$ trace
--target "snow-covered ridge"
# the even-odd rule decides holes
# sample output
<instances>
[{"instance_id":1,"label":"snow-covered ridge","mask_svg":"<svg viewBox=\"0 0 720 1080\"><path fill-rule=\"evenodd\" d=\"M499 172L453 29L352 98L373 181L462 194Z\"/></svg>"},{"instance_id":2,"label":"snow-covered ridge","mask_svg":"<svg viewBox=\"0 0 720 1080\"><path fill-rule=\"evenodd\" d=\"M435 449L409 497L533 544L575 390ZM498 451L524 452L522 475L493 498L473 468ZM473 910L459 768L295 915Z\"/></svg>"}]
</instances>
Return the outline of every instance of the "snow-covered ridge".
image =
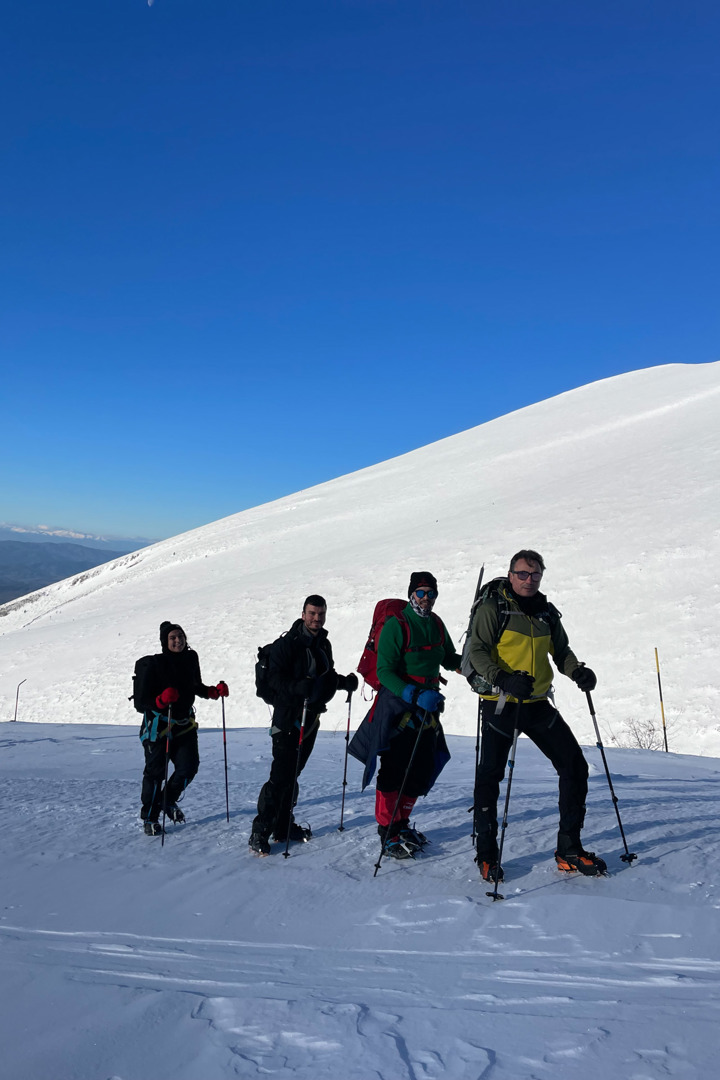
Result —
<instances>
[{"instance_id":1,"label":"snow-covered ridge","mask_svg":"<svg viewBox=\"0 0 720 1080\"><path fill-rule=\"evenodd\" d=\"M182 623L209 679L226 678L232 687L227 709L234 723L264 727L269 714L254 694L253 668L257 647L290 625L308 592L323 592L329 603L328 626L341 672L355 667L376 598L405 593L410 570L427 567L439 577L441 592L437 607L456 640L463 633L480 563L489 575L503 573L514 550L531 545L544 553L548 567L544 586L562 612L575 651L599 673L596 706L608 740L624 741L628 722L659 721L654 649L659 648L671 749L720 755L715 629L720 615L720 585L707 572L719 555L720 363L651 368L582 387L391 460L177 536L0 608L0 715L12 716L16 685L24 678L19 714L26 720L137 723L127 699L134 658L157 648L158 624L167 617ZM450 677L445 727L465 735L474 730L477 703L459 676ZM558 702L583 742L595 741L583 698L566 679L558 684ZM201 724L215 724L217 707L201 703ZM327 717L329 726L344 723L339 707Z\"/></svg>"}]
</instances>

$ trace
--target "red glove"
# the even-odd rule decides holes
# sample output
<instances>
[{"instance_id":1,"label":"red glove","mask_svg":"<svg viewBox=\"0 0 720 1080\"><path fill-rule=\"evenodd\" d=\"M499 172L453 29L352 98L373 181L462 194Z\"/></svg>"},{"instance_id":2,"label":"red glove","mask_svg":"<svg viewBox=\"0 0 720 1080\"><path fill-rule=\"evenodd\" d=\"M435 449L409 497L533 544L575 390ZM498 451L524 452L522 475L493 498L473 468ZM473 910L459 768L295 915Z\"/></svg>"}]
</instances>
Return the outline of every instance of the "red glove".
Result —
<instances>
[{"instance_id":1,"label":"red glove","mask_svg":"<svg viewBox=\"0 0 720 1080\"><path fill-rule=\"evenodd\" d=\"M179 697L179 692L174 687L169 687L156 697L156 706L161 709L178 701Z\"/></svg>"},{"instance_id":2,"label":"red glove","mask_svg":"<svg viewBox=\"0 0 720 1080\"><path fill-rule=\"evenodd\" d=\"M207 695L209 699L213 700L217 700L220 695L216 687L207 687Z\"/></svg>"},{"instance_id":3,"label":"red glove","mask_svg":"<svg viewBox=\"0 0 720 1080\"><path fill-rule=\"evenodd\" d=\"M224 698L229 696L229 689L226 683L221 680L217 685L217 690L218 696Z\"/></svg>"}]
</instances>

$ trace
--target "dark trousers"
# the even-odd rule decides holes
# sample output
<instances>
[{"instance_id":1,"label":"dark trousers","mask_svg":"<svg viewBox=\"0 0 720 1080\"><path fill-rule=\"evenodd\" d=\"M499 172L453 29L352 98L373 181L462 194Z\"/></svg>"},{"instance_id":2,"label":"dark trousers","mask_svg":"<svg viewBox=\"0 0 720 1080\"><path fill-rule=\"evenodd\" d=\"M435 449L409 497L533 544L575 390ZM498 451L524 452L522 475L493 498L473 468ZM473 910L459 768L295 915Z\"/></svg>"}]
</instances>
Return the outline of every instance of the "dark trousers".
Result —
<instances>
[{"instance_id":1,"label":"dark trousers","mask_svg":"<svg viewBox=\"0 0 720 1080\"><path fill-rule=\"evenodd\" d=\"M199 756L197 728L193 727L187 733L177 736L172 728L169 750L169 757L174 767L174 771L168 779L167 790L167 805L175 803L197 773L199 766ZM141 815L142 820L157 821L162 808L163 800L162 786L165 774L166 740L164 736L152 743L144 743L145 767L143 774L141 800L142 804Z\"/></svg>"},{"instance_id":2,"label":"dark trousers","mask_svg":"<svg viewBox=\"0 0 720 1080\"><path fill-rule=\"evenodd\" d=\"M290 823L294 820L292 811L297 800L299 788L294 781L296 765L299 776L306 764L313 749L319 728L319 720L314 718L308 718L298 761L299 729L294 729L290 732L278 732L272 735L272 761L269 779L263 786L258 797L257 813L251 829L267 837L272 833L281 840L286 838Z\"/></svg>"},{"instance_id":3,"label":"dark trousers","mask_svg":"<svg viewBox=\"0 0 720 1080\"><path fill-rule=\"evenodd\" d=\"M527 735L551 762L559 777L559 802L560 828L557 848L567 855L575 848L580 849L580 832L584 822L588 780L588 767L581 749L568 725L550 702L544 700L520 706L520 730ZM500 784L503 778L512 742L517 706L507 702L500 716L495 716L496 702L482 703L482 739L479 765L475 782L474 809L478 859L492 861L497 858L497 805Z\"/></svg>"},{"instance_id":4,"label":"dark trousers","mask_svg":"<svg viewBox=\"0 0 720 1080\"><path fill-rule=\"evenodd\" d=\"M418 728L406 726L392 738L388 749L380 754L380 766L377 779L377 789L382 792L392 793L400 790L418 735ZM437 736L437 728L425 727L422 732L403 791L404 795L410 798L416 798L427 791L431 782L435 768L435 756Z\"/></svg>"}]
</instances>

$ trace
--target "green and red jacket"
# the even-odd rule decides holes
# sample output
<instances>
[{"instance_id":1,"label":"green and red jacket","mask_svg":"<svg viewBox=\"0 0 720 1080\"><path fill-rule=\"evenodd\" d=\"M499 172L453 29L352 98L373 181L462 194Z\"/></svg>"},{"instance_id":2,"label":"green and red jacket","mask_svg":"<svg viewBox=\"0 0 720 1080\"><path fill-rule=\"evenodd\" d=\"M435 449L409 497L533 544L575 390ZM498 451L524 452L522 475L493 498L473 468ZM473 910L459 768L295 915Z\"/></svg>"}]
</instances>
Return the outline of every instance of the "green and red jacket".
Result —
<instances>
[{"instance_id":1,"label":"green and red jacket","mask_svg":"<svg viewBox=\"0 0 720 1080\"><path fill-rule=\"evenodd\" d=\"M440 666L452 671L459 667L461 661L442 621L433 614L425 618L417 615L409 602L401 613L410 631L410 651L406 651L406 638L400 620L394 616L387 619L380 634L377 646L377 674L379 682L400 698L408 683L418 683L429 688L438 689Z\"/></svg>"},{"instance_id":2,"label":"green and red jacket","mask_svg":"<svg viewBox=\"0 0 720 1080\"><path fill-rule=\"evenodd\" d=\"M409 628L409 641L397 616L391 616L384 624L377 643L377 673L381 686L373 704L349 744L348 753L365 765L362 783L363 790L372 780L378 756L388 750L402 723L412 719L415 709L403 701L402 692L409 683L433 689L439 686L439 670L441 666L451 670L459 667L461 661L442 621L433 615L426 618L417 615L409 602L400 614ZM427 794L450 757L439 718L437 714L433 715L434 744L434 768L426 790L419 794Z\"/></svg>"}]
</instances>

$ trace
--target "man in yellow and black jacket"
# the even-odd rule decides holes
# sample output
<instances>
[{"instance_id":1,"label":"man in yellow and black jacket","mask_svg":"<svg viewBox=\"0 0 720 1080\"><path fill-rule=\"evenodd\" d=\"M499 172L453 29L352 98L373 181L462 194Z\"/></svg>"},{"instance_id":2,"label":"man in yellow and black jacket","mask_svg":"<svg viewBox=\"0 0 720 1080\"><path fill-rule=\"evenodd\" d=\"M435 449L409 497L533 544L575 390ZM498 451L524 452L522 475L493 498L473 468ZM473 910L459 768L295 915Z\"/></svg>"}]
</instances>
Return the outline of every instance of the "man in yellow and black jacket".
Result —
<instances>
[{"instance_id":1,"label":"man in yellow and black jacket","mask_svg":"<svg viewBox=\"0 0 720 1080\"><path fill-rule=\"evenodd\" d=\"M606 870L604 861L582 847L580 835L584 822L589 769L577 740L550 699L553 675L550 656L560 672L572 679L582 691L593 691L597 677L573 654L558 611L539 590L545 566L541 555L530 549L523 549L513 556L507 578L492 581L478 607L472 623L469 659L476 675L468 681L482 699L482 739L480 759L475 784L474 809L477 840L477 861L483 878L488 881L503 880L502 868L497 868L497 803L500 783L504 775L516 723L552 763L558 774L560 823L557 841L556 860L559 869L593 876Z\"/></svg>"}]
</instances>

